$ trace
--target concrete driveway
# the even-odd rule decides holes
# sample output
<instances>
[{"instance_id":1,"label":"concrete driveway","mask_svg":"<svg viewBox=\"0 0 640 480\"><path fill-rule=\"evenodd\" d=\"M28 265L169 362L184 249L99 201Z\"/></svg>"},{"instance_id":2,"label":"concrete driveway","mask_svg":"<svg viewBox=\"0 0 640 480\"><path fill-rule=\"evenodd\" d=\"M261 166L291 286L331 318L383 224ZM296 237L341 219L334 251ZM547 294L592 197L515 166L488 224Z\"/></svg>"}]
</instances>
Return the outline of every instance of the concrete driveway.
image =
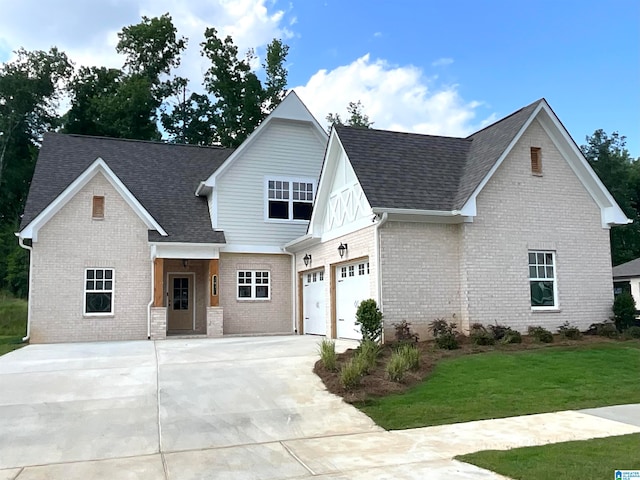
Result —
<instances>
[{"instance_id":1,"label":"concrete driveway","mask_svg":"<svg viewBox=\"0 0 640 480\"><path fill-rule=\"evenodd\" d=\"M316 360L318 337L278 337L209 339L43 345L32 345L0 357L0 480L31 480L50 479L83 480L89 478L171 480L214 479L399 479L428 478L497 479L498 475L451 459L454 455L489 448L504 448L640 431L640 427L576 411L385 433L366 416L325 391L321 383L310 370ZM349 342L338 342L338 348L356 345Z\"/></svg>"}]
</instances>

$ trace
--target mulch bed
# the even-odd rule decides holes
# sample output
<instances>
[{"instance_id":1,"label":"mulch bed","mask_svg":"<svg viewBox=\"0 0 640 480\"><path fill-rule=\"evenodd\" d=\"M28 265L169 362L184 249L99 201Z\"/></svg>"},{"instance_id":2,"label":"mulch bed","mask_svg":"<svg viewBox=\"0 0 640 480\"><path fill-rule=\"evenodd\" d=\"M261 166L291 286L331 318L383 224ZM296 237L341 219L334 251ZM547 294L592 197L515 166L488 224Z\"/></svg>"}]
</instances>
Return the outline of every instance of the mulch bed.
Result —
<instances>
[{"instance_id":1,"label":"mulch bed","mask_svg":"<svg viewBox=\"0 0 640 480\"><path fill-rule=\"evenodd\" d=\"M558 335L554 335L554 342L549 344L543 344L528 336L523 336L521 344L482 346L473 345L467 337L459 338L460 348L455 350L443 350L438 348L432 340L417 342L416 345L420 351L420 368L416 371L408 372L405 380L401 383L394 382L388 379L385 370L387 364L393 350L393 344L384 345L375 369L362 378L361 385L351 390L346 390L340 382L339 373L328 371L319 359L316 363L313 370L322 380L328 391L342 397L347 403L355 403L364 401L370 397L378 397L396 393L401 393L422 381L430 375L437 363L443 359L494 351L521 351L564 346L610 343L619 342L619 340L596 336L586 335L580 340L565 340ZM355 355L356 349L350 349L338 355L338 368Z\"/></svg>"}]
</instances>

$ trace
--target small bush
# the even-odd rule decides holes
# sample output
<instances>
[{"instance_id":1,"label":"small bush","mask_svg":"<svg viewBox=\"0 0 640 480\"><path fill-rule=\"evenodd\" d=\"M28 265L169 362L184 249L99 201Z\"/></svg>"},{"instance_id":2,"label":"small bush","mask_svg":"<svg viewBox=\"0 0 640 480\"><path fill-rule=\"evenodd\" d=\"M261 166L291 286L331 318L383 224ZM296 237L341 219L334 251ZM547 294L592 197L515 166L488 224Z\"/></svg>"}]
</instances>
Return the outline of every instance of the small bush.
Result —
<instances>
[{"instance_id":1,"label":"small bush","mask_svg":"<svg viewBox=\"0 0 640 480\"><path fill-rule=\"evenodd\" d=\"M360 385L361 380L364 375L364 367L362 359L359 355L356 355L345 363L340 370L339 375L341 383L345 389L350 390Z\"/></svg>"},{"instance_id":2,"label":"small bush","mask_svg":"<svg viewBox=\"0 0 640 480\"><path fill-rule=\"evenodd\" d=\"M469 336L473 344L478 345L493 345L495 342L495 338L482 324L478 323L471 324L470 332Z\"/></svg>"},{"instance_id":3,"label":"small bush","mask_svg":"<svg viewBox=\"0 0 640 480\"><path fill-rule=\"evenodd\" d=\"M553 343L553 334L548 330L540 326L530 326L528 329L528 334L533 337L539 342L544 343Z\"/></svg>"},{"instance_id":4,"label":"small bush","mask_svg":"<svg viewBox=\"0 0 640 480\"><path fill-rule=\"evenodd\" d=\"M619 332L623 331L634 324L635 320L636 310L635 300L631 294L627 292L623 292L615 297L613 305L613 312L614 316L613 318L616 327Z\"/></svg>"},{"instance_id":5,"label":"small bush","mask_svg":"<svg viewBox=\"0 0 640 480\"><path fill-rule=\"evenodd\" d=\"M335 349L335 342L327 339L323 339L319 346L319 352L321 361L325 368L330 371L337 371L337 357Z\"/></svg>"},{"instance_id":6,"label":"small bush","mask_svg":"<svg viewBox=\"0 0 640 480\"><path fill-rule=\"evenodd\" d=\"M567 321L562 325L558 327L558 331L563 338L573 340L578 340L582 338L582 334L578 328L570 325L571 324Z\"/></svg>"},{"instance_id":7,"label":"small bush","mask_svg":"<svg viewBox=\"0 0 640 480\"><path fill-rule=\"evenodd\" d=\"M357 355L361 360L364 373L368 373L375 368L378 358L381 352L381 348L378 343L369 339L367 339L362 341L358 349Z\"/></svg>"},{"instance_id":8,"label":"small bush","mask_svg":"<svg viewBox=\"0 0 640 480\"><path fill-rule=\"evenodd\" d=\"M397 382L402 382L405 377L407 372L409 369L409 365L407 360L405 356L396 351L397 352L393 352L386 367L386 372L390 380Z\"/></svg>"},{"instance_id":9,"label":"small bush","mask_svg":"<svg viewBox=\"0 0 640 480\"><path fill-rule=\"evenodd\" d=\"M436 319L430 323L429 327L434 337L437 346L442 349L453 350L458 348L459 346L457 338L458 333L457 330L457 324L452 322L448 322L444 319Z\"/></svg>"},{"instance_id":10,"label":"small bush","mask_svg":"<svg viewBox=\"0 0 640 480\"><path fill-rule=\"evenodd\" d=\"M628 328L623 332L623 337L626 339L640 339L640 326L632 326Z\"/></svg>"},{"instance_id":11,"label":"small bush","mask_svg":"<svg viewBox=\"0 0 640 480\"><path fill-rule=\"evenodd\" d=\"M585 334L590 335L596 335L605 337L610 338L614 338L618 336L618 331L614 323L610 321L606 321L604 322L591 324L585 333Z\"/></svg>"},{"instance_id":12,"label":"small bush","mask_svg":"<svg viewBox=\"0 0 640 480\"><path fill-rule=\"evenodd\" d=\"M522 343L522 337L521 333L517 331L510 328L508 330L501 339L500 342L502 344L518 344Z\"/></svg>"},{"instance_id":13,"label":"small bush","mask_svg":"<svg viewBox=\"0 0 640 480\"><path fill-rule=\"evenodd\" d=\"M513 330L509 327L502 325L497 324L497 321L495 325L489 325L489 329L495 340L498 341L502 340L508 332L512 331Z\"/></svg>"},{"instance_id":14,"label":"small bush","mask_svg":"<svg viewBox=\"0 0 640 480\"><path fill-rule=\"evenodd\" d=\"M382 314L378 308L376 301L372 299L360 301L356 314L356 325L360 325L363 340L367 340L380 341L382 334Z\"/></svg>"},{"instance_id":15,"label":"small bush","mask_svg":"<svg viewBox=\"0 0 640 480\"><path fill-rule=\"evenodd\" d=\"M419 339L419 335L411 330L411 324L405 320L400 321L402 322L392 324L395 329L395 335L397 343L417 343Z\"/></svg>"}]
</instances>

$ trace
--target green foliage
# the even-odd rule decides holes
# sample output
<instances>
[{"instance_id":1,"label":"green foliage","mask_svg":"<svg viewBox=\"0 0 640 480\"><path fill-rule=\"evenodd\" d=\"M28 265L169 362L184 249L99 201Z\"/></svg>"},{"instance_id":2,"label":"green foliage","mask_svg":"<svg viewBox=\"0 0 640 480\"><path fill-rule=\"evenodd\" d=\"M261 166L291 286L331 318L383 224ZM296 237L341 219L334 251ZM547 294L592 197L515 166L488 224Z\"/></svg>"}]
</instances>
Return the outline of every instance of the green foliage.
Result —
<instances>
[{"instance_id":1,"label":"green foliage","mask_svg":"<svg viewBox=\"0 0 640 480\"><path fill-rule=\"evenodd\" d=\"M508 330L500 340L500 344L518 344L522 343L522 337L521 333L510 328Z\"/></svg>"},{"instance_id":2,"label":"green foliage","mask_svg":"<svg viewBox=\"0 0 640 480\"><path fill-rule=\"evenodd\" d=\"M381 349L380 345L376 341L369 339L364 339L360 344L357 351L357 356L359 356L362 362L364 372L368 373L376 367L377 360L381 353Z\"/></svg>"},{"instance_id":3,"label":"green foliage","mask_svg":"<svg viewBox=\"0 0 640 480\"><path fill-rule=\"evenodd\" d=\"M374 122L369 121L369 117L363 112L364 108L360 100L356 102L349 102L347 109L349 116L345 124L338 113L330 113L325 117L328 123L330 128L334 125L345 125L366 128L370 128Z\"/></svg>"},{"instance_id":4,"label":"green foliage","mask_svg":"<svg viewBox=\"0 0 640 480\"><path fill-rule=\"evenodd\" d=\"M358 306L356 313L356 325L360 325L363 340L372 340L377 342L381 339L382 333L382 319L383 317L374 299L370 299L366 300L363 300Z\"/></svg>"},{"instance_id":5,"label":"green foliage","mask_svg":"<svg viewBox=\"0 0 640 480\"><path fill-rule=\"evenodd\" d=\"M365 366L363 363L362 359L359 355L355 355L344 364L342 366L339 373L340 382L346 390L351 390L360 385L362 377L365 375Z\"/></svg>"},{"instance_id":6,"label":"green foliage","mask_svg":"<svg viewBox=\"0 0 640 480\"><path fill-rule=\"evenodd\" d=\"M504 336L513 331L510 327L502 325L496 323L495 325L489 325L489 329L495 340L498 341L502 340Z\"/></svg>"},{"instance_id":7,"label":"green foliage","mask_svg":"<svg viewBox=\"0 0 640 480\"><path fill-rule=\"evenodd\" d=\"M420 352L415 345L408 344L398 345L398 347L396 350L397 354L404 358L407 364L409 369L414 371L418 369L420 365Z\"/></svg>"},{"instance_id":8,"label":"green foliage","mask_svg":"<svg viewBox=\"0 0 640 480\"><path fill-rule=\"evenodd\" d=\"M640 339L640 326L632 326L628 328L623 332L623 337L626 339Z\"/></svg>"},{"instance_id":9,"label":"green foliage","mask_svg":"<svg viewBox=\"0 0 640 480\"><path fill-rule=\"evenodd\" d=\"M401 344L406 343L416 343L419 339L419 335L413 331L411 327L411 323L407 322L405 319L400 322L391 324L395 330L395 334L396 342Z\"/></svg>"},{"instance_id":10,"label":"green foliage","mask_svg":"<svg viewBox=\"0 0 640 480\"><path fill-rule=\"evenodd\" d=\"M591 324L585 333L588 335L594 335L601 336L609 338L614 338L618 336L618 331L614 323L610 321L606 321L604 322Z\"/></svg>"},{"instance_id":11,"label":"green foliage","mask_svg":"<svg viewBox=\"0 0 640 480\"><path fill-rule=\"evenodd\" d=\"M495 344L495 339L494 335L487 330L482 324L478 323L473 323L470 328L470 332L469 336L473 344L482 346L493 345Z\"/></svg>"},{"instance_id":12,"label":"green foliage","mask_svg":"<svg viewBox=\"0 0 640 480\"><path fill-rule=\"evenodd\" d=\"M633 325L635 321L636 309L635 301L632 295L627 292L623 292L615 297L613 305L613 312L614 316L613 319L617 329L621 332Z\"/></svg>"},{"instance_id":13,"label":"green foliage","mask_svg":"<svg viewBox=\"0 0 640 480\"><path fill-rule=\"evenodd\" d=\"M581 331L576 326L571 326L569 322L567 321L562 324L562 325L558 327L558 331L562 338L573 340L577 340L581 339L582 335Z\"/></svg>"},{"instance_id":14,"label":"green foliage","mask_svg":"<svg viewBox=\"0 0 640 480\"><path fill-rule=\"evenodd\" d=\"M325 338L319 345L319 352L321 360L325 368L330 371L337 371L337 357L335 349L335 342L331 340Z\"/></svg>"},{"instance_id":15,"label":"green foliage","mask_svg":"<svg viewBox=\"0 0 640 480\"><path fill-rule=\"evenodd\" d=\"M26 333L26 327L28 311L28 306L26 301L21 299L15 298L12 295L0 294L0 336L16 336L23 337Z\"/></svg>"},{"instance_id":16,"label":"green foliage","mask_svg":"<svg viewBox=\"0 0 640 480\"><path fill-rule=\"evenodd\" d=\"M409 368L406 358L401 355L397 352L393 352L386 366L386 372L388 377L391 381L398 382L402 382L404 379Z\"/></svg>"},{"instance_id":17,"label":"green foliage","mask_svg":"<svg viewBox=\"0 0 640 480\"><path fill-rule=\"evenodd\" d=\"M453 350L459 348L459 344L457 338L458 334L457 329L457 323L449 322L444 319L436 319L429 324L429 328L433 335L437 346L442 349Z\"/></svg>"},{"instance_id":18,"label":"green foliage","mask_svg":"<svg viewBox=\"0 0 640 480\"><path fill-rule=\"evenodd\" d=\"M553 334L548 330L541 326L530 326L528 329L528 334L533 337L539 342L544 343L553 343Z\"/></svg>"}]
</instances>

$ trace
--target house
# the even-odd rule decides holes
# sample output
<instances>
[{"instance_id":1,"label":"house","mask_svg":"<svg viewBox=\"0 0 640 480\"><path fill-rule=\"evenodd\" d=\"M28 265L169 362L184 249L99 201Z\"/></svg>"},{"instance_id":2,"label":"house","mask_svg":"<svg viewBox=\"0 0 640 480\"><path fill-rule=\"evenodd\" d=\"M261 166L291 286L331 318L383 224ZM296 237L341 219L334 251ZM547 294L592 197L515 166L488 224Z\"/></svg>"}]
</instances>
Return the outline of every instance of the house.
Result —
<instances>
[{"instance_id":1,"label":"house","mask_svg":"<svg viewBox=\"0 0 640 480\"><path fill-rule=\"evenodd\" d=\"M613 267L614 296L626 291L631 294L635 301L637 308L640 307L640 258L638 258L617 266Z\"/></svg>"},{"instance_id":2,"label":"house","mask_svg":"<svg viewBox=\"0 0 640 480\"><path fill-rule=\"evenodd\" d=\"M277 334L294 332L293 257L281 246L306 232L328 136L293 91L236 150L49 133L44 137L18 236L21 245L30 250L29 333L32 342L52 342L162 338L174 334L199 334L218 337L227 334Z\"/></svg>"},{"instance_id":3,"label":"house","mask_svg":"<svg viewBox=\"0 0 640 480\"><path fill-rule=\"evenodd\" d=\"M45 135L18 236L21 244L31 251L29 334L33 342L164 338L169 335L313 334L356 339L361 336L354 317L360 300L374 297L384 312L385 336L392 336L394 323L407 319L424 339L429 322L437 318L453 319L465 331L473 323L504 323L522 331L531 324L554 328L566 321L581 327L608 318L612 301L609 227L629 221L590 167L544 98L463 139L336 126L328 137L294 92L289 95L237 150L53 134Z\"/></svg>"},{"instance_id":4,"label":"house","mask_svg":"<svg viewBox=\"0 0 640 480\"><path fill-rule=\"evenodd\" d=\"M297 256L299 331L336 337L360 338L354 315L359 301L370 297L376 299L384 315L384 335L393 339L393 324L406 319L423 339L428 333L428 324L439 317L455 322L465 332L474 323L507 325L524 332L530 325L541 325L553 331L566 321L581 328L609 318L612 301L609 227L629 223L544 98L463 139L338 126L331 131L320 178L316 202L307 233L285 246Z\"/></svg>"}]
</instances>

